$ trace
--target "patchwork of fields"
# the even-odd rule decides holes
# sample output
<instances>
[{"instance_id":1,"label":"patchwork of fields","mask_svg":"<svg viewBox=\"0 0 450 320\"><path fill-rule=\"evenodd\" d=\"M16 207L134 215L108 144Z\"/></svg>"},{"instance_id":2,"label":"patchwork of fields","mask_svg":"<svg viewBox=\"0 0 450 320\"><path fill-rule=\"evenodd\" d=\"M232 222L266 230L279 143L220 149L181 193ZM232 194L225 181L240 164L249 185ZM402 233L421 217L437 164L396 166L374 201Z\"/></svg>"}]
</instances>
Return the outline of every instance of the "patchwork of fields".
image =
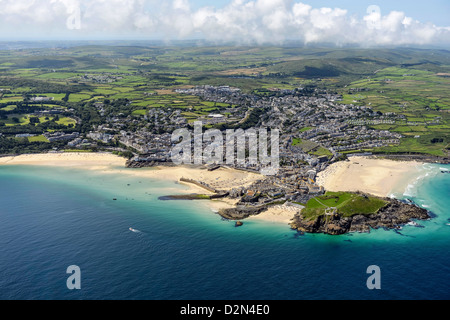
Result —
<instances>
[{"instance_id":1,"label":"patchwork of fields","mask_svg":"<svg viewBox=\"0 0 450 320\"><path fill-rule=\"evenodd\" d=\"M241 88L242 92L265 96L274 95L279 90L303 87L324 89L343 94L341 103L370 106L374 111L389 115L393 113L404 116L403 120L392 123L368 125L373 129L397 132L404 136L400 145L373 150L380 152L415 152L445 156L449 145L450 113L450 53L444 50L388 49L371 50L359 49L324 49L285 47L157 47L86 46L73 48L0 51L0 109L8 113L0 121L0 127L29 126L30 113L13 113L20 103L30 104L49 110L55 107L66 108L89 105L99 102L127 99L133 115L138 118L143 117L152 109L167 108L180 111L189 123L214 112L226 115L226 108L237 107L226 103L216 103L203 100L197 96L178 94L173 90L190 88L197 85L230 86ZM76 126L76 119L63 115L56 123L66 126ZM312 148L308 151L318 155L329 155L326 149ZM38 103L28 100L36 96L52 98ZM52 122L52 118L39 117L39 123Z\"/></svg>"}]
</instances>

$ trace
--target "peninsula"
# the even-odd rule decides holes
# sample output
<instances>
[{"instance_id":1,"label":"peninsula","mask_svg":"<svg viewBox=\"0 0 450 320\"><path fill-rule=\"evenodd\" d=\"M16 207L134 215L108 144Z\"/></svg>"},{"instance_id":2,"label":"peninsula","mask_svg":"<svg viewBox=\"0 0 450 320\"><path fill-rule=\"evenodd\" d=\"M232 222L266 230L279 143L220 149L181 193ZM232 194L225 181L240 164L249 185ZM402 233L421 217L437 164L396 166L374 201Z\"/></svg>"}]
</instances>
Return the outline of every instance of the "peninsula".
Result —
<instances>
[{"instance_id":1,"label":"peninsula","mask_svg":"<svg viewBox=\"0 0 450 320\"><path fill-rule=\"evenodd\" d=\"M414 176L422 163L412 161L408 162L362 157L356 157L349 160L335 163L323 172L318 174L317 181L315 175L310 172L295 171L271 177L253 175L253 182L247 180L247 185L222 185L221 189L216 189L220 184L200 180L181 178L180 182L195 186L200 193L166 196L164 200L219 200L225 204L216 210L220 216L226 219L240 221L248 219L259 219L276 223L281 222L290 225L292 229L309 233L324 233L332 235L338 235L350 232L369 232L374 228L397 229L406 224L416 224L414 220L426 220L431 218L430 213L408 201L401 201L387 197L395 186L404 190L408 181L407 177ZM335 186L335 189L328 191L318 184ZM363 166L364 170L356 170L354 166ZM376 178L370 180L370 173ZM343 184L340 190L339 181Z\"/></svg>"}]
</instances>

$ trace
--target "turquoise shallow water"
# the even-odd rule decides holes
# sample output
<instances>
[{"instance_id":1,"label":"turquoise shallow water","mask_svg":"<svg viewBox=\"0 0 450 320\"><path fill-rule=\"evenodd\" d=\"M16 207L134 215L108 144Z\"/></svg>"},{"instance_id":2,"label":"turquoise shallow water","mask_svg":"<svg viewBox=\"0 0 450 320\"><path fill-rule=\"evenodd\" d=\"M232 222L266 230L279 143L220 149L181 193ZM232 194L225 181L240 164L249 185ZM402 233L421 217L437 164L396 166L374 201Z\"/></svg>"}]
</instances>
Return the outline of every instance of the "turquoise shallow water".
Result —
<instances>
[{"instance_id":1,"label":"turquoise shallow water","mask_svg":"<svg viewBox=\"0 0 450 320\"><path fill-rule=\"evenodd\" d=\"M440 174L441 169L450 170L448 165L425 165L412 180L408 189L397 193L397 197L407 197L436 214L432 220L418 223L423 227L405 226L400 232L380 230L374 231L370 234L354 234L335 237L322 235L299 235L287 226L256 221L247 222L242 228L235 228L232 222L222 220L208 208L208 202L180 201L159 201L158 197L186 187L171 183L74 169L18 166L0 166L0 299L289 299L450 299L450 215L450 174ZM78 265L81 270L81 290L71 291L66 288L66 268L71 265ZM371 264L381 267L381 290L369 290L366 285L367 269ZM139 231L132 233L130 226Z\"/></svg>"}]
</instances>

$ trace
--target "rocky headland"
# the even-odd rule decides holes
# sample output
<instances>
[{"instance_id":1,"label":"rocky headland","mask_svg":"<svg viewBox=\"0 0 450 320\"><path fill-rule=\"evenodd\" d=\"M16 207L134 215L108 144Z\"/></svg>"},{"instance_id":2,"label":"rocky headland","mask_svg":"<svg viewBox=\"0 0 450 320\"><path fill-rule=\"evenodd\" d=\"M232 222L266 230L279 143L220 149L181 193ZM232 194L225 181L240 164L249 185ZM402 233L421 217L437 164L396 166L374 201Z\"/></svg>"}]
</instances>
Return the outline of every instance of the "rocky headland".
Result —
<instances>
[{"instance_id":1,"label":"rocky headland","mask_svg":"<svg viewBox=\"0 0 450 320\"><path fill-rule=\"evenodd\" d=\"M400 227L409 223L414 223L414 220L427 220L431 218L430 213L426 210L412 204L402 202L396 199L384 198L388 203L385 207L381 208L377 213L368 215L356 214L349 217L345 217L337 213L329 216L321 215L313 219L306 219L301 212L296 215L291 224L292 229L308 233L322 233L332 235L340 235L352 232L370 232L371 229L377 229L381 228L388 229L399 229Z\"/></svg>"},{"instance_id":2,"label":"rocky headland","mask_svg":"<svg viewBox=\"0 0 450 320\"><path fill-rule=\"evenodd\" d=\"M398 229L402 226L410 223L415 224L414 220L426 220L431 218L431 213L415 205L411 201L407 202L375 195L369 192L334 192L326 193L323 187L319 189L313 180L315 172L286 172L274 177L251 177L246 185L242 185L241 175L245 173L221 169L209 170L205 168L197 173L190 174L185 168L179 173L184 175L178 179L179 182L194 187L198 190L207 191L203 194L189 194L160 197L160 200L220 200L228 205L214 210L224 219L235 221L258 218L283 219L284 223L289 223L292 229L307 233L323 233L333 235L339 235L354 232L369 232L373 229ZM221 175L226 174L231 176L225 181Z\"/></svg>"}]
</instances>

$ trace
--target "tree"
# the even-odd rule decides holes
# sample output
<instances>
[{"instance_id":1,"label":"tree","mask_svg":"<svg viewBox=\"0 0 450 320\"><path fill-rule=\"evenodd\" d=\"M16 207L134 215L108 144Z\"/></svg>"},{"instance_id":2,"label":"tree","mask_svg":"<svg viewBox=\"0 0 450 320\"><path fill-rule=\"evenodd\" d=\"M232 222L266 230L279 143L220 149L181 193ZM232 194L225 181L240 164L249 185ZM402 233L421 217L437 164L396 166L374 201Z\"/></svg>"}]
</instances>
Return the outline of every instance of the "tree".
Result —
<instances>
[{"instance_id":1,"label":"tree","mask_svg":"<svg viewBox=\"0 0 450 320\"><path fill-rule=\"evenodd\" d=\"M70 94L70 92L68 92L66 93L64 98L62 98L62 101L67 102L68 102Z\"/></svg>"},{"instance_id":2,"label":"tree","mask_svg":"<svg viewBox=\"0 0 450 320\"><path fill-rule=\"evenodd\" d=\"M35 125L40 123L40 119L37 117L30 117L29 121L31 125Z\"/></svg>"},{"instance_id":3,"label":"tree","mask_svg":"<svg viewBox=\"0 0 450 320\"><path fill-rule=\"evenodd\" d=\"M436 143L440 143L444 142L444 139L442 138L433 138L431 141L431 143L436 144Z\"/></svg>"}]
</instances>

